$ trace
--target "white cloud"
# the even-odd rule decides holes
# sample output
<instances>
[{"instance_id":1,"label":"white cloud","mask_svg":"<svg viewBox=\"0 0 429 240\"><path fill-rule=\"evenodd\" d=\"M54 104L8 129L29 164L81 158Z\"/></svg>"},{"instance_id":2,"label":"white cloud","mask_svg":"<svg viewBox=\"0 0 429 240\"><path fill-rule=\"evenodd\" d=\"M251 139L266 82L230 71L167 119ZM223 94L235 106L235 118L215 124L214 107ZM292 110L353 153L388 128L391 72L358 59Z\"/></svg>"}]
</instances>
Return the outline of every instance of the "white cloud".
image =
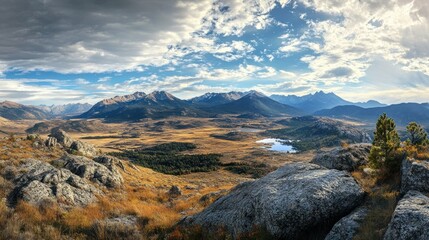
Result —
<instances>
[{"instance_id":1,"label":"white cloud","mask_svg":"<svg viewBox=\"0 0 429 240\"><path fill-rule=\"evenodd\" d=\"M54 82L58 81L56 80L25 79L16 79L12 80L8 79L0 79L0 99L5 99L13 101L16 101L27 104L33 104L42 103L49 104L71 102L84 102L91 99L85 97L85 93L82 91L63 89L59 87L47 86L38 87L28 83L33 82L37 82L41 81L48 82Z\"/></svg>"},{"instance_id":2,"label":"white cloud","mask_svg":"<svg viewBox=\"0 0 429 240\"><path fill-rule=\"evenodd\" d=\"M303 41L311 42L308 38L319 37L323 40L323 44L307 45L318 54L313 56L306 56L300 59L308 64L311 72L302 76L309 80L323 78L326 85L347 82L356 82L365 76L367 70L372 64L375 59L381 57L395 64L397 68L429 74L429 48L427 44L429 40L429 23L428 14L429 4L423 0L415 0L361 1L357 0L343 1L332 0L320 1L301 0L305 5L317 11L343 17L338 21L329 20L317 22L310 22L308 37L302 38L300 43L294 42L289 48L296 51Z\"/></svg>"},{"instance_id":3,"label":"white cloud","mask_svg":"<svg viewBox=\"0 0 429 240\"><path fill-rule=\"evenodd\" d=\"M111 80L111 77L103 77L101 78L100 78L96 81L99 82L107 82Z\"/></svg>"}]
</instances>

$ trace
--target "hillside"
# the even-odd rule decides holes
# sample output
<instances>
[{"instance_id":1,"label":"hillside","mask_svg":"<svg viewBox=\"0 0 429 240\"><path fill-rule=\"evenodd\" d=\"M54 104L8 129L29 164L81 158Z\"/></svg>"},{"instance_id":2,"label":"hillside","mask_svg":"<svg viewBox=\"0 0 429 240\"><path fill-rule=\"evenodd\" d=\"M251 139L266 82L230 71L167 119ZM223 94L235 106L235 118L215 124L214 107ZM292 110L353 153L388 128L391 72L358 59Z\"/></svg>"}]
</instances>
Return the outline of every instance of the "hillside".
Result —
<instances>
[{"instance_id":1,"label":"hillside","mask_svg":"<svg viewBox=\"0 0 429 240\"><path fill-rule=\"evenodd\" d=\"M346 119L352 119L362 121L369 123L374 124L381 113L386 113L389 117L393 118L398 126L406 126L409 122L414 121L429 127L429 104L427 103L420 104L416 103L402 103L400 104L396 104L384 107L368 108L364 108L356 106L339 106L331 109L318 111L314 115Z\"/></svg>"},{"instance_id":2,"label":"hillside","mask_svg":"<svg viewBox=\"0 0 429 240\"><path fill-rule=\"evenodd\" d=\"M27 129L26 132L32 134L45 134L50 132L54 128L58 127L65 131L70 132L77 132L81 133L86 132L86 133L93 132L100 132L104 131L108 132L109 128L99 120L68 120L70 121L62 120L54 120L50 121L46 121L38 123L31 127Z\"/></svg>"},{"instance_id":3,"label":"hillside","mask_svg":"<svg viewBox=\"0 0 429 240\"><path fill-rule=\"evenodd\" d=\"M222 104L208 109L212 112L220 113L237 114L245 114L249 113L254 114L259 114L266 117L282 116L285 115L293 116L301 114L301 111L293 107L279 103L266 96L261 93L253 91L248 94L237 100L233 101L229 103Z\"/></svg>"},{"instance_id":4,"label":"hillside","mask_svg":"<svg viewBox=\"0 0 429 240\"><path fill-rule=\"evenodd\" d=\"M10 120L39 120L46 119L50 117L49 114L48 114L41 110L37 108L32 106L28 106L13 102L7 101L3 101L5 102L0 102L0 117Z\"/></svg>"}]
</instances>

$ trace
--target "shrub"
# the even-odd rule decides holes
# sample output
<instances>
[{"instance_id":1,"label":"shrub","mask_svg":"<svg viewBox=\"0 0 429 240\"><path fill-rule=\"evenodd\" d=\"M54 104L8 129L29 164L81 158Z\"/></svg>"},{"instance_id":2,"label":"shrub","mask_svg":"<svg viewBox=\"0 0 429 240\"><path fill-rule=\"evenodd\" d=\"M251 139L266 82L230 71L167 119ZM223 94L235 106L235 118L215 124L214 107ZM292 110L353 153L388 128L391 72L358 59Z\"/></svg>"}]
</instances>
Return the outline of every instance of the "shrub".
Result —
<instances>
[{"instance_id":1,"label":"shrub","mask_svg":"<svg viewBox=\"0 0 429 240\"><path fill-rule=\"evenodd\" d=\"M409 137L407 141L410 145L418 147L422 147L428 145L429 143L428 137L426 132L423 127L415 122L410 122L406 127Z\"/></svg>"},{"instance_id":2,"label":"shrub","mask_svg":"<svg viewBox=\"0 0 429 240\"><path fill-rule=\"evenodd\" d=\"M371 166L378 169L388 169L389 171L395 169L398 164L398 160L396 152L399 147L400 143L399 135L396 130L396 126L393 119L389 118L386 114L382 114L379 118L376 125L376 129L374 133L374 138L372 147L370 152L369 161Z\"/></svg>"}]
</instances>

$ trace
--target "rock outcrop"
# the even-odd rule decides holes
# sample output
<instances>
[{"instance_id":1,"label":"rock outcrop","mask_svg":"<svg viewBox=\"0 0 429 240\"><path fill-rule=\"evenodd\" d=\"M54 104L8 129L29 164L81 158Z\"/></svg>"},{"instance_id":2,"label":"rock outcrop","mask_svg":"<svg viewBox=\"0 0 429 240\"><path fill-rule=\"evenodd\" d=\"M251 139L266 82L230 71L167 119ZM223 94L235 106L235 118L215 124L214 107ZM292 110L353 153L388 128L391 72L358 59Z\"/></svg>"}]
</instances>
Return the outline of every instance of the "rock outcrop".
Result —
<instances>
[{"instance_id":1,"label":"rock outcrop","mask_svg":"<svg viewBox=\"0 0 429 240\"><path fill-rule=\"evenodd\" d=\"M402 163L401 176L402 174L401 181L401 193L404 194L410 190L414 190L422 192L427 193L429 192L429 162L424 160L421 161L408 158L405 158Z\"/></svg>"},{"instance_id":2,"label":"rock outcrop","mask_svg":"<svg viewBox=\"0 0 429 240\"><path fill-rule=\"evenodd\" d=\"M55 165L60 166L69 170L73 173L83 178L91 181L100 185L105 186L109 188L117 188L123 186L123 180L122 176L115 166L111 165L107 161L104 166L104 164L95 161L82 156L67 155L58 160L54 161ZM100 159L99 157L95 159Z\"/></svg>"},{"instance_id":3,"label":"rock outcrop","mask_svg":"<svg viewBox=\"0 0 429 240\"><path fill-rule=\"evenodd\" d=\"M70 148L74 141L66 132L59 128L54 128L51 130L51 134L49 136L57 139L57 142L66 148Z\"/></svg>"},{"instance_id":4,"label":"rock outcrop","mask_svg":"<svg viewBox=\"0 0 429 240\"><path fill-rule=\"evenodd\" d=\"M90 157L95 157L98 153L97 149L92 145L81 141L72 139L66 132L59 128L52 128L51 133L48 138L45 142L45 145L50 148L55 147L59 144L69 152L74 154L78 154Z\"/></svg>"},{"instance_id":5,"label":"rock outcrop","mask_svg":"<svg viewBox=\"0 0 429 240\"><path fill-rule=\"evenodd\" d=\"M318 131L329 132L333 133L336 132L340 137L349 139L351 142L358 143L368 143L372 142L372 139L370 135L364 131L363 131L358 128L342 122L337 120L335 120L328 118L319 118L316 122L315 126L314 126Z\"/></svg>"},{"instance_id":6,"label":"rock outcrop","mask_svg":"<svg viewBox=\"0 0 429 240\"><path fill-rule=\"evenodd\" d=\"M77 206L83 206L94 202L97 200L96 195L100 195L103 193L85 180L66 169L58 169L48 163L30 159L25 164L21 165L17 171L23 173L15 178L16 187L10 195L8 199L13 203L20 199L35 204L39 204L45 201L50 201L59 203L60 205Z\"/></svg>"},{"instance_id":7,"label":"rock outcrop","mask_svg":"<svg viewBox=\"0 0 429 240\"><path fill-rule=\"evenodd\" d=\"M227 195L220 198L202 212L193 216L184 219L181 224L201 225L208 229L216 229L223 226L236 237L243 233L250 231L255 226L265 229L275 238L286 239L293 239L305 236L309 233L314 233L314 229L323 226L331 227L337 221L348 214L363 201L364 193L357 183L348 173L336 170L330 170L314 164L304 163L292 163L285 166L256 181L240 184Z\"/></svg>"},{"instance_id":8,"label":"rock outcrop","mask_svg":"<svg viewBox=\"0 0 429 240\"><path fill-rule=\"evenodd\" d=\"M429 232L427 229L429 225L429 198L419 192L415 191L409 191L399 202L395 210L392 218L384 237L384 240L424 240L429 239Z\"/></svg>"},{"instance_id":9,"label":"rock outcrop","mask_svg":"<svg viewBox=\"0 0 429 240\"><path fill-rule=\"evenodd\" d=\"M366 208L362 207L356 210L350 214L343 218L335 224L329 233L325 238L325 240L353 240L354 237L359 229L360 226L369 211Z\"/></svg>"},{"instance_id":10,"label":"rock outcrop","mask_svg":"<svg viewBox=\"0 0 429 240\"><path fill-rule=\"evenodd\" d=\"M92 157L96 156L98 152L96 148L93 145L85 143L81 141L77 140L74 140L70 147L71 152L76 152L83 155L87 156Z\"/></svg>"},{"instance_id":11,"label":"rock outcrop","mask_svg":"<svg viewBox=\"0 0 429 240\"><path fill-rule=\"evenodd\" d=\"M311 162L330 169L344 170L348 171L352 171L363 165L367 163L371 146L371 144L353 144L345 148L336 148L330 151L322 152L316 155Z\"/></svg>"}]
</instances>

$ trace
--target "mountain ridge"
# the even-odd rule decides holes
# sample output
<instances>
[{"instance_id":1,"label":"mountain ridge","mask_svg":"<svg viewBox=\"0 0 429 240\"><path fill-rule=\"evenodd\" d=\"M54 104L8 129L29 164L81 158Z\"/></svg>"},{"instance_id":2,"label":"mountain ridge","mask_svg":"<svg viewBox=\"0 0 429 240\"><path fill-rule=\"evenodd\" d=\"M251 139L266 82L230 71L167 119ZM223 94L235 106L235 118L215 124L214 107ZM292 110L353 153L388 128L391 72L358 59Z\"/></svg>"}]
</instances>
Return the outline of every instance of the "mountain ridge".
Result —
<instances>
[{"instance_id":1,"label":"mountain ridge","mask_svg":"<svg viewBox=\"0 0 429 240\"><path fill-rule=\"evenodd\" d=\"M350 105L346 106L338 106L331 109L327 109L316 112L315 115L322 116L346 119L354 119L371 123L375 123L377 119L382 113L386 113L390 117L394 119L396 124L400 126L406 126L410 121L415 121L426 126L429 126L429 103L402 103L398 104L393 104L388 106L382 107L368 108L364 108L357 106Z\"/></svg>"},{"instance_id":2,"label":"mountain ridge","mask_svg":"<svg viewBox=\"0 0 429 240\"><path fill-rule=\"evenodd\" d=\"M308 113L313 113L325 109L329 109L338 106L350 105L354 105L362 107L376 107L385 106L385 104L380 103L374 100L370 100L366 102L351 102L343 99L334 93L332 92L326 93L323 91L318 91L313 94L308 94L303 96L289 95L271 95L270 97L275 100L281 103L289 105L300 109Z\"/></svg>"}]
</instances>

